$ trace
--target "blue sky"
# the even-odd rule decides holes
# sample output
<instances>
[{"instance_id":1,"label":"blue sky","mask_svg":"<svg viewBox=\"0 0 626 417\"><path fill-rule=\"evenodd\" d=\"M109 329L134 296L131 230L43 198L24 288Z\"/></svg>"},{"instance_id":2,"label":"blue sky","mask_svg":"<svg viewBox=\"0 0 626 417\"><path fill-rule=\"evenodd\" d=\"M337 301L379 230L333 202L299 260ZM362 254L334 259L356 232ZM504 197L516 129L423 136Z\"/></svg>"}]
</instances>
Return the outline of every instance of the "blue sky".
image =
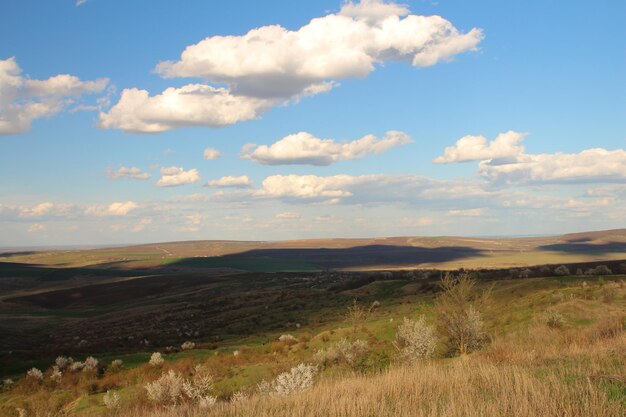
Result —
<instances>
[{"instance_id":1,"label":"blue sky","mask_svg":"<svg viewBox=\"0 0 626 417\"><path fill-rule=\"evenodd\" d=\"M624 227L626 203L626 33L623 23L626 7L623 1L582 2L424 1L347 3L339 1L239 1L133 2L106 0L50 2L10 0L0 7L0 246L133 243L193 239L265 239L413 235L489 235L542 234ZM202 154L209 147L219 152L219 157L207 161Z\"/></svg>"}]
</instances>

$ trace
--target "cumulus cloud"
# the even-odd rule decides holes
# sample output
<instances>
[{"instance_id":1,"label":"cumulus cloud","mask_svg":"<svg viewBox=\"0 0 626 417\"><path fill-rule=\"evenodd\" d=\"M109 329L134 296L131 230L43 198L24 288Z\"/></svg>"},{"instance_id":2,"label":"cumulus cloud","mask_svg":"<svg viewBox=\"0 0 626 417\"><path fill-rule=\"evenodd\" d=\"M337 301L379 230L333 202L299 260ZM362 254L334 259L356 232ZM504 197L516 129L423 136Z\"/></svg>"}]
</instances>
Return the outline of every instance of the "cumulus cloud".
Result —
<instances>
[{"instance_id":1,"label":"cumulus cloud","mask_svg":"<svg viewBox=\"0 0 626 417\"><path fill-rule=\"evenodd\" d=\"M404 60L415 66L430 66L466 51L475 50L483 36L481 30L475 28L463 35L450 22L439 16L427 16L411 15L406 7L380 0L371 0L358 3L348 3L337 13L314 19L296 31L292 31L277 25L266 26L254 29L241 36L213 36L185 49L178 62L166 61L156 66L156 71L166 77L198 77L231 85L234 93L260 97L290 97L302 93L305 88L332 80L347 78L361 78L373 71L377 65L389 60Z\"/></svg>"},{"instance_id":2,"label":"cumulus cloud","mask_svg":"<svg viewBox=\"0 0 626 417\"><path fill-rule=\"evenodd\" d=\"M524 146L520 144L527 134L511 131L499 134L491 143L483 136L474 136L468 135L458 140L454 146L446 148L443 155L436 158L433 162L438 163L445 163L488 160L495 159L508 159L516 157L524 152Z\"/></svg>"},{"instance_id":3,"label":"cumulus cloud","mask_svg":"<svg viewBox=\"0 0 626 417\"><path fill-rule=\"evenodd\" d=\"M215 180L212 180L206 185L210 187L223 188L229 187L242 188L247 188L252 186L252 183L248 176L242 175L244 176L225 176Z\"/></svg>"},{"instance_id":4,"label":"cumulus cloud","mask_svg":"<svg viewBox=\"0 0 626 417\"><path fill-rule=\"evenodd\" d=\"M353 176L344 174L328 176L304 175L293 175L273 175L264 179L260 188L253 191L254 197L263 198L276 198L291 202L297 202L334 204L338 203L355 204L386 203L415 203L426 200L433 201L454 201L463 200L470 204L474 204L488 196L494 196L491 192L483 190L480 184L475 181L451 181L435 180L414 175L398 175L380 174Z\"/></svg>"},{"instance_id":5,"label":"cumulus cloud","mask_svg":"<svg viewBox=\"0 0 626 417\"><path fill-rule=\"evenodd\" d=\"M121 167L116 170L108 169L108 177L111 179L120 179L124 178L141 180L145 180L150 178L150 174L143 172L137 167Z\"/></svg>"},{"instance_id":6,"label":"cumulus cloud","mask_svg":"<svg viewBox=\"0 0 626 417\"><path fill-rule=\"evenodd\" d=\"M100 113L99 126L103 128L116 128L130 132L156 133L188 126L221 127L244 121L258 118L262 112L276 104L275 100L265 99L231 94L229 90L201 84L191 84L178 88L168 88L160 94L151 97L148 91L134 88L123 90L119 102L108 111Z\"/></svg>"},{"instance_id":7,"label":"cumulus cloud","mask_svg":"<svg viewBox=\"0 0 626 417\"><path fill-rule=\"evenodd\" d=\"M126 216L130 212L138 208L139 206L138 204L132 201L127 201L123 202L114 202L108 205L96 205L90 206L85 209L85 214L93 216Z\"/></svg>"},{"instance_id":8,"label":"cumulus cloud","mask_svg":"<svg viewBox=\"0 0 626 417\"><path fill-rule=\"evenodd\" d=\"M209 147L208 147L203 151L203 156L205 160L213 160L218 159L221 155L220 151L216 149Z\"/></svg>"},{"instance_id":9,"label":"cumulus cloud","mask_svg":"<svg viewBox=\"0 0 626 417\"><path fill-rule=\"evenodd\" d=\"M108 79L100 79L93 81L82 81L75 76L67 74L57 75L44 80L31 79L22 75L21 70L14 57L4 60L0 60L0 134L19 134L30 130L33 121L40 118L52 116L66 109L82 95L102 92L108 84Z\"/></svg>"},{"instance_id":10,"label":"cumulus cloud","mask_svg":"<svg viewBox=\"0 0 626 417\"><path fill-rule=\"evenodd\" d=\"M411 138L403 132L397 131L388 131L383 139L379 139L371 134L354 141L345 143L336 142L331 139L320 139L307 132L301 132L289 135L269 146L265 145L248 144L242 148L241 157L256 162L267 165L304 164L322 166L343 160L360 158L369 154L380 154L391 148L412 142Z\"/></svg>"},{"instance_id":11,"label":"cumulus cloud","mask_svg":"<svg viewBox=\"0 0 626 417\"><path fill-rule=\"evenodd\" d=\"M626 182L626 153L625 149L610 150L598 148L584 150L579 153L527 154L521 143L527 134L509 131L499 135L494 141L488 142L484 136L466 136L457 141L454 146L446 148L443 155L435 159L434 163L446 163L472 161L479 161L478 174L493 184L571 183L600 182Z\"/></svg>"},{"instance_id":12,"label":"cumulus cloud","mask_svg":"<svg viewBox=\"0 0 626 417\"><path fill-rule=\"evenodd\" d=\"M163 187L167 187L178 186L197 182L201 180L199 173L197 169L191 169L186 171L181 167L177 167L173 166L171 167L167 167L161 168L161 178L156 182L157 186Z\"/></svg>"},{"instance_id":13,"label":"cumulus cloud","mask_svg":"<svg viewBox=\"0 0 626 417\"><path fill-rule=\"evenodd\" d=\"M76 216L78 208L72 204L45 202L30 206L14 207L12 211L17 214L18 217L23 218L61 217L69 217Z\"/></svg>"},{"instance_id":14,"label":"cumulus cloud","mask_svg":"<svg viewBox=\"0 0 626 417\"><path fill-rule=\"evenodd\" d=\"M585 150L576 154L559 153L551 154L523 154L518 156L514 162L500 164L489 161L481 161L478 170L479 174L490 181L497 183L553 183L618 182L626 182L626 150L618 149L613 151L599 148Z\"/></svg>"},{"instance_id":15,"label":"cumulus cloud","mask_svg":"<svg viewBox=\"0 0 626 417\"><path fill-rule=\"evenodd\" d=\"M483 37L482 30L475 28L464 34L443 17L411 15L406 7L381 0L365 0L358 3L346 3L339 12L314 19L297 30L289 30L279 25L265 26L253 29L241 36L212 36L186 48L178 61L164 61L157 65L156 72L166 78L183 77L201 78L212 84L226 85L226 88L216 88L208 84L191 84L178 88L169 88L160 94L150 96L148 91L131 88L123 90L120 100L110 111L100 113L100 127L139 132L159 132L187 126L219 127L257 118L271 107L296 101L305 96L326 92L338 85L337 80L352 78L363 78L387 61L403 61L417 67L431 66L441 61L448 61L458 54L476 49Z\"/></svg>"}]
</instances>

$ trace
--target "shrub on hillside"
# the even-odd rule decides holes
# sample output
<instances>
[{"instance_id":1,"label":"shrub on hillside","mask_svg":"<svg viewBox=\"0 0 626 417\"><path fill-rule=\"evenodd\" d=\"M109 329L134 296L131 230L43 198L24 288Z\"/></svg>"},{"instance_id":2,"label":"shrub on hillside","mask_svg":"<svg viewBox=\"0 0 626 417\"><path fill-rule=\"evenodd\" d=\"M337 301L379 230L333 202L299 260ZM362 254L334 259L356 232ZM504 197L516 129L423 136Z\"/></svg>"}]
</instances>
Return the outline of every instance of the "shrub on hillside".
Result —
<instances>
[{"instance_id":1,"label":"shrub on hillside","mask_svg":"<svg viewBox=\"0 0 626 417\"><path fill-rule=\"evenodd\" d=\"M121 406L121 400L119 395L116 391L107 390L106 394L103 397L103 403L108 410L115 412L119 410Z\"/></svg>"},{"instance_id":2,"label":"shrub on hillside","mask_svg":"<svg viewBox=\"0 0 626 417\"><path fill-rule=\"evenodd\" d=\"M605 265L600 265L593 269L592 270L592 275L611 275L612 273L611 269L609 268Z\"/></svg>"},{"instance_id":3,"label":"shrub on hillside","mask_svg":"<svg viewBox=\"0 0 626 417\"><path fill-rule=\"evenodd\" d=\"M367 353L369 351L369 347L366 341L358 339L352 342L345 338L344 338L333 345L326 349L321 349L316 352L315 357L316 361L323 366L327 366L333 364L342 362L352 366L356 365Z\"/></svg>"},{"instance_id":4,"label":"shrub on hillside","mask_svg":"<svg viewBox=\"0 0 626 417\"><path fill-rule=\"evenodd\" d=\"M194 370L193 374L190 379L185 379L175 371L171 370L167 373L162 374L160 378L150 383L145 386L149 400L158 404L169 407L184 403L189 403L197 405L203 408L213 405L217 399L211 395L214 388L213 383L213 379L209 372L202 366L197 366Z\"/></svg>"},{"instance_id":5,"label":"shrub on hillside","mask_svg":"<svg viewBox=\"0 0 626 417\"><path fill-rule=\"evenodd\" d=\"M97 369L99 363L97 359L91 356L86 358L84 362L83 371L89 371Z\"/></svg>"},{"instance_id":6,"label":"shrub on hillside","mask_svg":"<svg viewBox=\"0 0 626 417\"><path fill-rule=\"evenodd\" d=\"M195 343L190 341L186 341L181 345L181 349L184 350L190 350L195 348Z\"/></svg>"},{"instance_id":7,"label":"shrub on hillside","mask_svg":"<svg viewBox=\"0 0 626 417\"><path fill-rule=\"evenodd\" d=\"M296 367L294 367L289 371L285 372L277 376L271 384L264 380L258 386L260 392L278 396L285 396L297 392L304 391L312 387L317 371L317 367L312 365L302 363Z\"/></svg>"},{"instance_id":8,"label":"shrub on hillside","mask_svg":"<svg viewBox=\"0 0 626 417\"><path fill-rule=\"evenodd\" d=\"M449 352L457 354L465 354L476 350L485 345L488 339L479 308L486 309L490 301L490 289L479 295L475 289L476 281L468 274L464 273L456 278L449 274L445 275L441 282L442 291L437 299L435 307L438 320L438 329L445 338Z\"/></svg>"},{"instance_id":9,"label":"shrub on hillside","mask_svg":"<svg viewBox=\"0 0 626 417\"><path fill-rule=\"evenodd\" d=\"M123 365L123 361L119 359L116 359L112 361L110 365L110 370L113 371L118 371L122 369Z\"/></svg>"},{"instance_id":10,"label":"shrub on hillside","mask_svg":"<svg viewBox=\"0 0 626 417\"><path fill-rule=\"evenodd\" d=\"M565 265L561 265L554 270L554 274L558 276L566 276L570 275L570 271L569 270Z\"/></svg>"},{"instance_id":11,"label":"shrub on hillside","mask_svg":"<svg viewBox=\"0 0 626 417\"><path fill-rule=\"evenodd\" d=\"M58 356L55 361L55 365L62 371L70 367L74 361L71 357L59 356Z\"/></svg>"},{"instance_id":12,"label":"shrub on hillside","mask_svg":"<svg viewBox=\"0 0 626 417\"><path fill-rule=\"evenodd\" d=\"M559 313L555 311L550 311L546 313L545 318L545 322L548 327L555 328L562 328L565 324L565 320L564 316Z\"/></svg>"},{"instance_id":13,"label":"shrub on hillside","mask_svg":"<svg viewBox=\"0 0 626 417\"><path fill-rule=\"evenodd\" d=\"M42 381L43 379L43 375L42 371L37 368L34 367L27 371L26 375L29 379L37 381Z\"/></svg>"},{"instance_id":14,"label":"shrub on hillside","mask_svg":"<svg viewBox=\"0 0 626 417\"><path fill-rule=\"evenodd\" d=\"M297 343L297 340L293 335L289 334L282 334L278 339L279 341L284 343L287 344L293 344Z\"/></svg>"},{"instance_id":15,"label":"shrub on hillside","mask_svg":"<svg viewBox=\"0 0 626 417\"><path fill-rule=\"evenodd\" d=\"M433 355L437 341L434 326L428 325L422 315L418 320L412 320L405 317L403 322L398 328L396 335L396 340L393 344L399 352L402 359L413 361L428 358Z\"/></svg>"},{"instance_id":16,"label":"shrub on hillside","mask_svg":"<svg viewBox=\"0 0 626 417\"><path fill-rule=\"evenodd\" d=\"M161 366L164 362L164 360L160 352L154 352L151 356L149 362L150 365L156 367Z\"/></svg>"}]
</instances>

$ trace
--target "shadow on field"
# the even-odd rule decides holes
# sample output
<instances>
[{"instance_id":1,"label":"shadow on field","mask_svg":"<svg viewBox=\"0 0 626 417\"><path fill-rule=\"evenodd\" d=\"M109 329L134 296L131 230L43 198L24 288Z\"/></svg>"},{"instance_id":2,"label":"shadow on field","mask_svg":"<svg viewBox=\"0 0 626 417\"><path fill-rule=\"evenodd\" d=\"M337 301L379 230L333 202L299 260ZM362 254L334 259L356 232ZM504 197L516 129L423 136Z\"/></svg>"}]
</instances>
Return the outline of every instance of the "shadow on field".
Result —
<instances>
[{"instance_id":1,"label":"shadow on field","mask_svg":"<svg viewBox=\"0 0 626 417\"><path fill-rule=\"evenodd\" d=\"M185 267L227 267L251 270L274 270L278 271L293 270L305 270L362 267L416 265L426 263L439 263L474 257L484 256L482 251L474 248L457 246L431 248L407 246L372 245L347 248L333 248L305 249L300 248L274 249L257 249L235 254L218 257L194 258L187 258L170 264L170 266Z\"/></svg>"},{"instance_id":2,"label":"shadow on field","mask_svg":"<svg viewBox=\"0 0 626 417\"><path fill-rule=\"evenodd\" d=\"M539 250L550 251L556 251L568 253L597 254L622 253L626 253L626 242L609 242L601 244L583 243L583 241L571 241L568 243L563 243L540 246L538 248Z\"/></svg>"}]
</instances>

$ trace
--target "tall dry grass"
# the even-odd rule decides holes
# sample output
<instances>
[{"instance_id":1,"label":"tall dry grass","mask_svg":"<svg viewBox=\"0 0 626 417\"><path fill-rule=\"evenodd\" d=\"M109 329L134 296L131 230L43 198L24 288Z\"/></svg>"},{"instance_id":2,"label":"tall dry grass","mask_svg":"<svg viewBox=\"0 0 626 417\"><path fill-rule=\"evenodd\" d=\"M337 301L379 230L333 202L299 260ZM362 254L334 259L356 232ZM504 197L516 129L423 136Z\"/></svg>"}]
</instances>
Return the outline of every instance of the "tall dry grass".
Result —
<instances>
[{"instance_id":1,"label":"tall dry grass","mask_svg":"<svg viewBox=\"0 0 626 417\"><path fill-rule=\"evenodd\" d=\"M606 396L585 379L567 383L557 374L536 375L533 371L518 366L496 365L460 359L448 365L429 363L394 368L375 376L353 376L347 378L323 381L309 391L287 397L255 396L234 404L222 403L208 410L189 409L167 410L136 410L127 415L135 417L171 417L175 416L204 417L321 417L363 417L464 416L468 417L501 416L530 417L542 416L595 417L622 417L624 410L619 404L608 402Z\"/></svg>"}]
</instances>

